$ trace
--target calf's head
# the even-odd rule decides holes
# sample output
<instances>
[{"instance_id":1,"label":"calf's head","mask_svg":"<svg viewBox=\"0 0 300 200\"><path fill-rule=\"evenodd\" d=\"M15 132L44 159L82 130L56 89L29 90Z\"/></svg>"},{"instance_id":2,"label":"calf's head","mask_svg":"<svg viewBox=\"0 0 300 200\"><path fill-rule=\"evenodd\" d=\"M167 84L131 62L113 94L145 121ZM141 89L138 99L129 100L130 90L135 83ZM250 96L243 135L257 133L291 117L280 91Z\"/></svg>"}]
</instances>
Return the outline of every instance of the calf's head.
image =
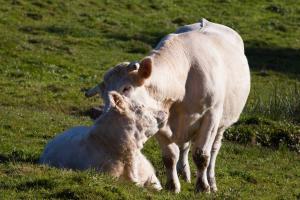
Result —
<instances>
[{"instance_id":1,"label":"calf's head","mask_svg":"<svg viewBox=\"0 0 300 200\"><path fill-rule=\"evenodd\" d=\"M112 133L110 137L129 137L133 136L138 148L142 148L144 142L153 135L163 126L167 119L167 113L162 111L151 108L147 108L142 104L125 96L119 94L119 93L113 91L108 93L108 99L109 109L104 112L96 121L95 126L100 125L102 130L107 130Z\"/></svg>"}]
</instances>

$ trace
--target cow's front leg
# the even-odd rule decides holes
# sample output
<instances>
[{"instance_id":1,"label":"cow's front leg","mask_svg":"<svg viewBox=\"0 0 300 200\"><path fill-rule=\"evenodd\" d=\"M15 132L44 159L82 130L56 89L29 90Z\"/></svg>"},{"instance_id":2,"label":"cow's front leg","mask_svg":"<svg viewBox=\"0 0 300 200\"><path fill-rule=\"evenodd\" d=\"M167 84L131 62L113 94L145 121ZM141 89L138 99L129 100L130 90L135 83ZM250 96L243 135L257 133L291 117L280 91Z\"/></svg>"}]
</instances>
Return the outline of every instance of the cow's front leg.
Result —
<instances>
[{"instance_id":1,"label":"cow's front leg","mask_svg":"<svg viewBox=\"0 0 300 200\"><path fill-rule=\"evenodd\" d=\"M180 153L179 160L177 164L177 168L178 172L183 178L185 181L190 183L191 181L191 175L189 163L188 159L188 155L190 147L190 142L186 142L188 143L185 143L181 146L179 147Z\"/></svg>"},{"instance_id":2,"label":"cow's front leg","mask_svg":"<svg viewBox=\"0 0 300 200\"><path fill-rule=\"evenodd\" d=\"M212 145L216 136L216 135L222 112L220 110L212 109L208 111L207 111L203 117L203 119L201 123L201 126L196 135L192 151L193 155L193 159L197 167L197 174L196 189L195 187L196 192L210 192L210 186L208 182L207 175L207 169L209 165L210 161L210 156Z\"/></svg>"},{"instance_id":3,"label":"cow's front leg","mask_svg":"<svg viewBox=\"0 0 300 200\"><path fill-rule=\"evenodd\" d=\"M166 189L170 190L176 193L180 192L180 185L179 178L178 178L176 166L179 158L179 150L178 146L174 143L170 141L167 135L171 135L168 133L166 133L162 131L155 135L160 145L162 152L163 162L166 168L167 180L166 185Z\"/></svg>"}]
</instances>

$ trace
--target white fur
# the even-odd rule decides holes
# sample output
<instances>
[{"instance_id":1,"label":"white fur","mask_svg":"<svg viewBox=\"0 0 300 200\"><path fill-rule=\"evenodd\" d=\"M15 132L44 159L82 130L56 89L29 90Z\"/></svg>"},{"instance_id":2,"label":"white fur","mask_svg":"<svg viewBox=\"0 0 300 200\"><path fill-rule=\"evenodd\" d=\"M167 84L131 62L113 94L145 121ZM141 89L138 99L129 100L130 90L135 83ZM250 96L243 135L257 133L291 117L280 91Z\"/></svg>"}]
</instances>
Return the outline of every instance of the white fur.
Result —
<instances>
[{"instance_id":1,"label":"white fur","mask_svg":"<svg viewBox=\"0 0 300 200\"><path fill-rule=\"evenodd\" d=\"M190 171L187 157L191 140L193 144L193 157L198 169L196 191L216 191L215 170L216 157L220 148L223 132L235 122L237 121L246 102L250 89L250 74L247 59L244 53L244 44L238 33L226 26L210 22L204 19L198 23L181 27L174 33L170 34L163 38L149 56L143 59L138 70L126 71L126 66L112 68L105 76L101 93L107 105L107 92L114 90L124 94L124 88L131 88L130 93L126 89L126 94L129 98L138 100L148 107L166 109L170 114L168 123L160 129L156 137L162 149L163 158L167 171L167 185L172 191L180 192L180 185L177 173L176 164L179 160L179 167L188 182L190 179ZM152 67L151 76L143 80L143 70L149 69L149 62Z\"/></svg>"},{"instance_id":2,"label":"white fur","mask_svg":"<svg viewBox=\"0 0 300 200\"><path fill-rule=\"evenodd\" d=\"M214 172L216 157L221 145L222 133L237 120L246 102L250 89L250 77L249 68L246 56L244 54L244 46L241 37L233 30L225 26L213 23L203 20L201 24L191 25L189 30L186 32L179 29L176 34L172 34L163 39L149 56L153 63L151 77L145 81L144 88L149 91L149 96L144 96L144 98L153 98L160 102L171 102L165 106L170 108L170 114L168 125L160 130L161 146L166 146L163 149L165 157L172 158L173 162L168 176L168 183L175 186L174 191L180 191L180 185L176 172L176 163L179 158L182 166L188 166L187 158L188 142L193 140L193 157L195 162L198 167L196 191L204 191L208 192L217 190ZM180 146L183 151L181 159L175 146L170 145L171 141ZM186 169L185 176L189 177L189 169Z\"/></svg>"},{"instance_id":3,"label":"white fur","mask_svg":"<svg viewBox=\"0 0 300 200\"><path fill-rule=\"evenodd\" d=\"M160 122L154 116L156 114L136 105L127 106L125 103L125 109L118 110L113 107L96 121L94 125L89 127L85 126L80 126L72 128L57 136L48 143L40 159L40 163L46 164L60 168L74 169L79 170L94 169L100 172L104 172L112 175L116 177L120 177L131 181L140 186L150 186L158 190L162 189L160 183L155 174L154 169L151 164L144 156L141 152L144 142L157 131Z\"/></svg>"}]
</instances>

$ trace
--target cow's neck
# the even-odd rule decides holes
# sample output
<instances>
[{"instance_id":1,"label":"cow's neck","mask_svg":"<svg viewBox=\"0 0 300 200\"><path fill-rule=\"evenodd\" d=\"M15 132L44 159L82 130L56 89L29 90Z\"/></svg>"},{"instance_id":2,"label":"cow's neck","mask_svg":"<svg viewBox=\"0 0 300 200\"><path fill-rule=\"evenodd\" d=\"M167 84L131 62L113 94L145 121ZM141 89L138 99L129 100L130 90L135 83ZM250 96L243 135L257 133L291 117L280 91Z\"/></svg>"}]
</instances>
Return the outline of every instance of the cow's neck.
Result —
<instances>
[{"instance_id":1,"label":"cow's neck","mask_svg":"<svg viewBox=\"0 0 300 200\"><path fill-rule=\"evenodd\" d=\"M146 88L151 96L158 101L168 107L172 105L172 103L182 100L185 94L185 85L188 73L191 65L187 54L181 42L176 38L169 39L174 41L164 44L160 47L152 52L150 56L152 57L153 63L153 68L152 72L151 77L145 84Z\"/></svg>"}]
</instances>

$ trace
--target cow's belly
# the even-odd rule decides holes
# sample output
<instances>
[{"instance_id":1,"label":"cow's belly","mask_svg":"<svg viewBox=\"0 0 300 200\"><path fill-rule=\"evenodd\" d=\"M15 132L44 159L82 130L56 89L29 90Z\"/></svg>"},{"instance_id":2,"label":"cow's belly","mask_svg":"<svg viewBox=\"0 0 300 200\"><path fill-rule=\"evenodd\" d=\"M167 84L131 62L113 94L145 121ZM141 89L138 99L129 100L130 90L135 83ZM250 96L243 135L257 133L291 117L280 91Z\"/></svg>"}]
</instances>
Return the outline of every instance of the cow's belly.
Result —
<instances>
[{"instance_id":1,"label":"cow's belly","mask_svg":"<svg viewBox=\"0 0 300 200\"><path fill-rule=\"evenodd\" d=\"M192 139L196 132L200 128L203 115L209 110L219 105L223 105L223 114L220 122L219 127L227 128L235 122L237 121L245 105L250 89L250 77L249 68L245 57L236 64L227 69L230 71L226 73L221 72L215 73L214 80L208 80L204 77L201 78L196 72L191 72L186 83L186 92L183 101L177 103L172 106L170 114L170 123L173 136L172 137L175 142L180 145ZM230 78L224 78L227 73L231 75Z\"/></svg>"},{"instance_id":2,"label":"cow's belly","mask_svg":"<svg viewBox=\"0 0 300 200\"><path fill-rule=\"evenodd\" d=\"M250 90L250 73L248 72L249 73L246 72L242 78L244 79L238 79L238 84L232 84L231 88L228 91L225 98L224 102L222 119L220 123L220 126L222 126L226 128L230 126L237 121L245 106Z\"/></svg>"},{"instance_id":3,"label":"cow's belly","mask_svg":"<svg viewBox=\"0 0 300 200\"><path fill-rule=\"evenodd\" d=\"M210 108L204 105L200 107L196 107L196 106L192 104L186 105L186 102L180 102L182 103L177 103L173 105L170 111L169 124L172 131L172 139L176 144L181 145L191 140L201 125L201 120L203 116L206 112ZM191 110L195 110L192 113Z\"/></svg>"}]
</instances>

